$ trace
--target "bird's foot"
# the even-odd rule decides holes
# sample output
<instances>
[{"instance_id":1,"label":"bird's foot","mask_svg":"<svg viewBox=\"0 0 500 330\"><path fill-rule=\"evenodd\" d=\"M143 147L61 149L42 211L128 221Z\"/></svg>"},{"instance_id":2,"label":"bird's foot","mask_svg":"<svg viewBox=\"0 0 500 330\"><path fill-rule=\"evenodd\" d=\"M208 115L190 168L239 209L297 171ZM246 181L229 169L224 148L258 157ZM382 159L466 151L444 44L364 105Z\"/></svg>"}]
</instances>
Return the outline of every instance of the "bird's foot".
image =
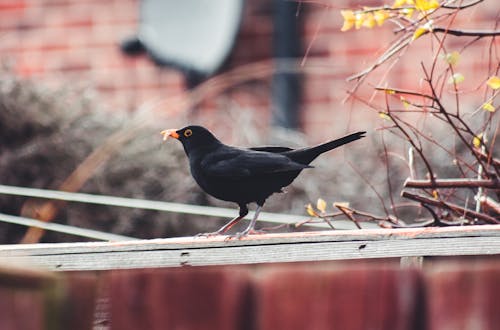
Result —
<instances>
[{"instance_id":1,"label":"bird's foot","mask_svg":"<svg viewBox=\"0 0 500 330\"><path fill-rule=\"evenodd\" d=\"M236 233L231 235L228 235L225 239L225 241L229 241L230 240L235 239L239 240L246 236L251 235L265 234L267 232L263 230L258 230L252 229L250 230L245 230L241 232Z\"/></svg>"}]
</instances>

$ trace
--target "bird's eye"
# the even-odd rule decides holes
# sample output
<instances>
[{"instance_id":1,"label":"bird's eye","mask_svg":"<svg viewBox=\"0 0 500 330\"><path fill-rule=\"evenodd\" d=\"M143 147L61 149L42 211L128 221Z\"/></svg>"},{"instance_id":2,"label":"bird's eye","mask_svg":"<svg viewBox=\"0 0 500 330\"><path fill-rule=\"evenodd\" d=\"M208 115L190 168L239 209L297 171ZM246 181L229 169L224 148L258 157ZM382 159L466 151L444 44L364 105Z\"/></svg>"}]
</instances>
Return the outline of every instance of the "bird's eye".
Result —
<instances>
[{"instance_id":1,"label":"bird's eye","mask_svg":"<svg viewBox=\"0 0 500 330\"><path fill-rule=\"evenodd\" d=\"M185 130L183 134L184 134L185 137L190 137L193 133L191 129L186 129L188 130Z\"/></svg>"}]
</instances>

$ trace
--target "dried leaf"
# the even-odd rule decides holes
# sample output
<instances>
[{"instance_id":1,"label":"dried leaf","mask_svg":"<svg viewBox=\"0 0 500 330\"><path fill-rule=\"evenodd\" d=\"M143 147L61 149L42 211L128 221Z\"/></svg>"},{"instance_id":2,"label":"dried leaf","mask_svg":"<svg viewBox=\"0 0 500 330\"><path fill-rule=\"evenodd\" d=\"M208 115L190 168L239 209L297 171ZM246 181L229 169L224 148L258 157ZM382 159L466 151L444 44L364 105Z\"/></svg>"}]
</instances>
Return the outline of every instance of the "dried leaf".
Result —
<instances>
[{"instance_id":1,"label":"dried leaf","mask_svg":"<svg viewBox=\"0 0 500 330\"><path fill-rule=\"evenodd\" d=\"M337 202L333 203L333 205L334 207L349 208L349 202Z\"/></svg>"},{"instance_id":2,"label":"dried leaf","mask_svg":"<svg viewBox=\"0 0 500 330\"><path fill-rule=\"evenodd\" d=\"M309 215L313 217L317 217L318 215L316 211L314 209L310 203L306 206L306 210Z\"/></svg>"},{"instance_id":3,"label":"dried leaf","mask_svg":"<svg viewBox=\"0 0 500 330\"><path fill-rule=\"evenodd\" d=\"M322 198L318 198L316 207L317 207L318 210L322 212L325 212L327 204Z\"/></svg>"}]
</instances>

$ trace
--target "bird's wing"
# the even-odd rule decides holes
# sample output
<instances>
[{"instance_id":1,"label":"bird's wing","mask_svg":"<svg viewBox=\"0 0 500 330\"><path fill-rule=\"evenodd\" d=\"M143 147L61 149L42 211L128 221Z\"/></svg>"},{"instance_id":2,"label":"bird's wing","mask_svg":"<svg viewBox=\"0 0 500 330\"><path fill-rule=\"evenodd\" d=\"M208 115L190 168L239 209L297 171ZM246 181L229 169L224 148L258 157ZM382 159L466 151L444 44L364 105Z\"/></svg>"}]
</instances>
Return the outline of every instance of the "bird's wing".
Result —
<instances>
[{"instance_id":1,"label":"bird's wing","mask_svg":"<svg viewBox=\"0 0 500 330\"><path fill-rule=\"evenodd\" d=\"M201 163L201 167L205 175L223 177L233 177L238 178L285 172L297 171L311 166L301 164L293 161L287 157L282 155L273 153L238 149L230 151L223 152L207 156Z\"/></svg>"},{"instance_id":2,"label":"bird's wing","mask_svg":"<svg viewBox=\"0 0 500 330\"><path fill-rule=\"evenodd\" d=\"M272 146L267 146L263 147L253 147L248 149L256 151L261 151L275 153L280 153L294 150L294 149L286 147Z\"/></svg>"}]
</instances>

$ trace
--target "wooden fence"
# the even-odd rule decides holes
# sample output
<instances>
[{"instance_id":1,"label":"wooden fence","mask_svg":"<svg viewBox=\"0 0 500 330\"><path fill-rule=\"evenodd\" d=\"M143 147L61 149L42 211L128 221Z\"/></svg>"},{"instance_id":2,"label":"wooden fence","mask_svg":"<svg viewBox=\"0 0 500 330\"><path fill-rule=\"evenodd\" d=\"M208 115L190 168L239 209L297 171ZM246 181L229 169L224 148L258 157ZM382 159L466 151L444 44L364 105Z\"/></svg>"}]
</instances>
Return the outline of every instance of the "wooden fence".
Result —
<instances>
[{"instance_id":1,"label":"wooden fence","mask_svg":"<svg viewBox=\"0 0 500 330\"><path fill-rule=\"evenodd\" d=\"M500 225L392 230L359 230L259 235L240 240L226 241L222 238L184 238L106 243L85 243L0 246L0 329L276 329L498 329L500 324ZM424 257L423 267L401 267L400 259Z\"/></svg>"}]
</instances>

